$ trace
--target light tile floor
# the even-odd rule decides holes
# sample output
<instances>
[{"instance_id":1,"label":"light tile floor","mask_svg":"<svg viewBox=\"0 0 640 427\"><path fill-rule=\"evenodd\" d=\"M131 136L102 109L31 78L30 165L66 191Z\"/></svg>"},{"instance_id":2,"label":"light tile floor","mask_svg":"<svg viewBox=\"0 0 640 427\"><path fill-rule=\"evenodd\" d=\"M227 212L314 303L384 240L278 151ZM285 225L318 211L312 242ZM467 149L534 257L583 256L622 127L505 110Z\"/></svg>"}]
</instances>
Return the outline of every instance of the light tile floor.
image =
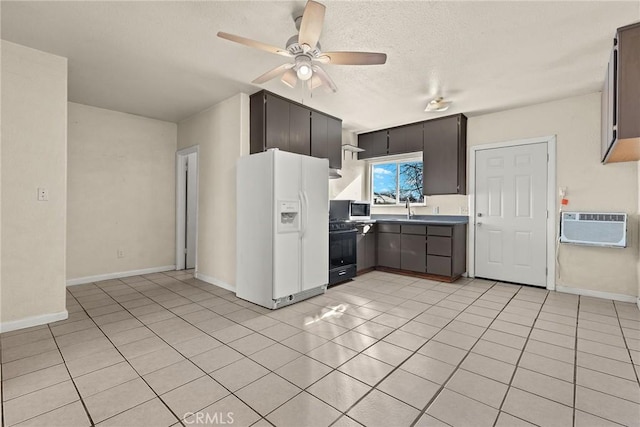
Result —
<instances>
[{"instance_id":1,"label":"light tile floor","mask_svg":"<svg viewBox=\"0 0 640 427\"><path fill-rule=\"evenodd\" d=\"M216 424L271 426L514 426L527 425L572 426L640 425L640 312L635 305L481 280L463 279L452 285L375 271L359 277L355 281L331 288L326 294L273 312L236 298L233 293L194 279L190 272L167 272L70 287L67 294L68 320L0 335L3 425L66 426L155 426Z\"/></svg>"}]
</instances>

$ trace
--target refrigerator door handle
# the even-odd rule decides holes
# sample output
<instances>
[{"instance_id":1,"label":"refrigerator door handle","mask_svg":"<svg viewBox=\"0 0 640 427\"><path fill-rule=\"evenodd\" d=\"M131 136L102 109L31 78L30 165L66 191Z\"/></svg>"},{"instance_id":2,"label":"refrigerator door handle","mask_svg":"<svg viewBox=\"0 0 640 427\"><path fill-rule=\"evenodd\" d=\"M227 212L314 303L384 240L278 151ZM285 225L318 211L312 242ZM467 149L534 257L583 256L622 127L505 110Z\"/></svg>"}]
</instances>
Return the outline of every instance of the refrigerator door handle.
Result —
<instances>
[{"instance_id":1,"label":"refrigerator door handle","mask_svg":"<svg viewBox=\"0 0 640 427\"><path fill-rule=\"evenodd\" d=\"M303 226L301 232L301 238L305 236L307 228L309 217L309 212L308 210L309 206L308 199L307 195L305 191L301 191L301 195L303 203L302 207L304 216Z\"/></svg>"}]
</instances>

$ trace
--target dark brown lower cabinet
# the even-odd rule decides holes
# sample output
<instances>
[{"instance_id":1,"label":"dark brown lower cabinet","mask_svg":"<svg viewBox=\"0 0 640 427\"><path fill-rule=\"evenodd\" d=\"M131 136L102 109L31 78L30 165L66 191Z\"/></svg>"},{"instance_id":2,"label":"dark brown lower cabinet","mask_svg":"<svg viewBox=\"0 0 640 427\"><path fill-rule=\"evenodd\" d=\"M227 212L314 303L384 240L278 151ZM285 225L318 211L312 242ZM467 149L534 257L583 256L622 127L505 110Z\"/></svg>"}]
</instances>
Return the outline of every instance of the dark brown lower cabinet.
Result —
<instances>
[{"instance_id":1,"label":"dark brown lower cabinet","mask_svg":"<svg viewBox=\"0 0 640 427\"><path fill-rule=\"evenodd\" d=\"M423 235L419 235L401 234L401 269L411 271L425 273L427 261L426 254L426 237Z\"/></svg>"},{"instance_id":2,"label":"dark brown lower cabinet","mask_svg":"<svg viewBox=\"0 0 640 427\"><path fill-rule=\"evenodd\" d=\"M361 271L370 269L376 267L376 254L377 250L376 245L376 240L375 225L373 224L358 225L357 242L357 271Z\"/></svg>"},{"instance_id":3,"label":"dark brown lower cabinet","mask_svg":"<svg viewBox=\"0 0 640 427\"><path fill-rule=\"evenodd\" d=\"M430 274L451 277L458 277L466 271L466 224L458 224L447 226L427 226L427 267L426 272Z\"/></svg>"},{"instance_id":4,"label":"dark brown lower cabinet","mask_svg":"<svg viewBox=\"0 0 640 427\"><path fill-rule=\"evenodd\" d=\"M399 269L401 266L401 237L399 233L381 232L383 230L379 229L377 247L377 265L384 267L394 268Z\"/></svg>"},{"instance_id":5,"label":"dark brown lower cabinet","mask_svg":"<svg viewBox=\"0 0 640 427\"><path fill-rule=\"evenodd\" d=\"M436 276L441 276L443 280L454 279L466 272L466 224L444 225L427 225L378 223L377 246L377 262L371 261L377 266ZM366 249L361 255L358 251L358 270L361 270L360 264L365 265L364 258L367 254ZM364 247L364 236L359 234L358 248Z\"/></svg>"}]
</instances>

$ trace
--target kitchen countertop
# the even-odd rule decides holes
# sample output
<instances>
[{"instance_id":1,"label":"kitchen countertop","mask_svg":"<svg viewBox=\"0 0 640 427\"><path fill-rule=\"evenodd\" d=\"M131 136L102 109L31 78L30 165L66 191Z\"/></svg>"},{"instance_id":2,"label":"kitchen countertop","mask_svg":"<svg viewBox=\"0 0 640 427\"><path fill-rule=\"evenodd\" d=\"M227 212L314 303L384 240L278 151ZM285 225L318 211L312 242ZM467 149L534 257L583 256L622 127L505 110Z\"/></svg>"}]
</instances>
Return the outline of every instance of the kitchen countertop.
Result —
<instances>
[{"instance_id":1,"label":"kitchen countertop","mask_svg":"<svg viewBox=\"0 0 640 427\"><path fill-rule=\"evenodd\" d=\"M468 216L456 215L414 215L411 219L407 219L405 215L376 215L372 215L370 220L355 220L350 222L359 224L392 223L426 225L444 225L467 224L469 220Z\"/></svg>"}]
</instances>

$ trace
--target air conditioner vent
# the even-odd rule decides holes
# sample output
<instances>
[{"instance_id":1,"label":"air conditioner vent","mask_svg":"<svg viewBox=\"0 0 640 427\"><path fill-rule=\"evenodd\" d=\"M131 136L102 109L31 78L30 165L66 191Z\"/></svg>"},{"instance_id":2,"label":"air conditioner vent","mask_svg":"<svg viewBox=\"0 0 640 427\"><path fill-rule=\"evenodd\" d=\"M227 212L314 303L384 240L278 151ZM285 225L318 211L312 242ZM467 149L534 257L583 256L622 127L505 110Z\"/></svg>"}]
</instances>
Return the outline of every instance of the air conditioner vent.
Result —
<instances>
[{"instance_id":1,"label":"air conditioner vent","mask_svg":"<svg viewBox=\"0 0 640 427\"><path fill-rule=\"evenodd\" d=\"M626 247L627 214L623 213L595 213L563 212L561 219L560 242L593 246L616 247L621 248Z\"/></svg>"}]
</instances>

